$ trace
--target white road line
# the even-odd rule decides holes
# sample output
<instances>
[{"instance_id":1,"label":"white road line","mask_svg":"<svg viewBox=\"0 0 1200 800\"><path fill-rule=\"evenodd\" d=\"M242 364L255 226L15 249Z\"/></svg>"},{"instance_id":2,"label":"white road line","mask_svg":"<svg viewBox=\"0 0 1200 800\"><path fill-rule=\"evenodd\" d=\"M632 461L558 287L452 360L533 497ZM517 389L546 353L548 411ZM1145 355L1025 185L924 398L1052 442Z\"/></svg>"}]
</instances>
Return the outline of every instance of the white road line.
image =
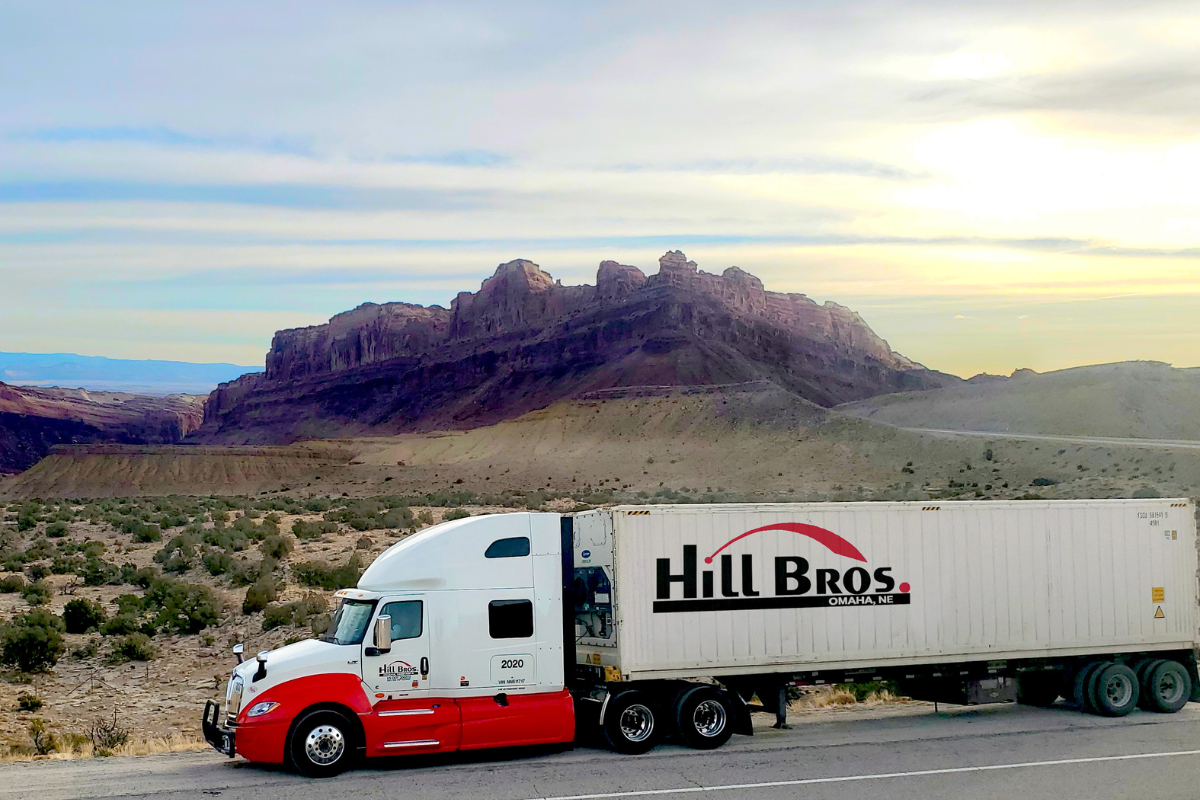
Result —
<instances>
[{"instance_id":1,"label":"white road line","mask_svg":"<svg viewBox=\"0 0 1200 800\"><path fill-rule=\"evenodd\" d=\"M1037 767L1071 765L1200 755L1200 750L1182 751L1083 758L965 767L833 777L708 786L697 786L661 789L532 798L528 800L605 800L609 798L625 798L766 788L840 783L887 779L994 771Z\"/></svg>"}]
</instances>

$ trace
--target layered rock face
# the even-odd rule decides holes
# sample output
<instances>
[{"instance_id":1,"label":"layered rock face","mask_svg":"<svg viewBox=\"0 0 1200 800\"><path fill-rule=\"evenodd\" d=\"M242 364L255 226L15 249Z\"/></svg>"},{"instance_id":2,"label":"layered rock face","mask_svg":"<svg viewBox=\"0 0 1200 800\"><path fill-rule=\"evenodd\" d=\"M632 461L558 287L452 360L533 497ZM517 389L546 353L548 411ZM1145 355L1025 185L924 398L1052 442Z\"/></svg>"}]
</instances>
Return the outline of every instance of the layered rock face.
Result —
<instances>
[{"instance_id":1,"label":"layered rock face","mask_svg":"<svg viewBox=\"0 0 1200 800\"><path fill-rule=\"evenodd\" d=\"M267 370L221 386L209 399L197 440L230 443L281 443L303 438L471 427L511 417L581 393L624 386L721 384L765 380L825 407L892 391L931 388L959 380L924 368L896 353L853 311L833 303L818 304L803 295L768 292L759 279L733 266L720 275L705 273L677 250L662 256L657 274L648 276L636 267L603 261L595 285L564 286L531 262L521 259L501 265L476 293L461 292L447 309L397 303L367 304L333 318L327 325L277 332L266 362Z\"/></svg>"},{"instance_id":2,"label":"layered rock face","mask_svg":"<svg viewBox=\"0 0 1200 800\"><path fill-rule=\"evenodd\" d=\"M111 392L91 392L81 389L37 389L0 384L0 472L20 471L34 464L56 444L111 442L134 444L166 444L180 441L199 427L203 419L204 398L200 396L180 395L153 397Z\"/></svg>"}]
</instances>

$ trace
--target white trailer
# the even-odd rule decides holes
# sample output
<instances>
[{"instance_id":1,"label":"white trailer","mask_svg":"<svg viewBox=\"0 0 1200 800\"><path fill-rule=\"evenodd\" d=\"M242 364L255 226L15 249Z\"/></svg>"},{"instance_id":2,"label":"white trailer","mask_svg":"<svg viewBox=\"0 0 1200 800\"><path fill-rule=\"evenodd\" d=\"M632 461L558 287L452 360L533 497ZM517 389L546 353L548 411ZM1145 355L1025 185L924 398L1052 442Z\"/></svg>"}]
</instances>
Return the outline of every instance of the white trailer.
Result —
<instances>
[{"instance_id":1,"label":"white trailer","mask_svg":"<svg viewBox=\"0 0 1200 800\"><path fill-rule=\"evenodd\" d=\"M223 708L210 700L202 719L205 737L220 751L263 762L287 763L310 775L334 775L359 756L430 753L528 744L565 744L594 728L620 753L644 752L668 735L696 748L718 747L734 733L752 733L747 702L754 695L782 715L786 686L892 680L913 697L961 703L1011 701L1046 705L1063 696L1090 712L1118 716L1135 709L1175 712L1196 694L1200 626L1195 505L1191 500L1152 500L625 506L573 514L519 513L474 517L443 523L402 540L374 561L355 588L338 591L340 603L328 635L265 653L233 670Z\"/></svg>"}]
</instances>

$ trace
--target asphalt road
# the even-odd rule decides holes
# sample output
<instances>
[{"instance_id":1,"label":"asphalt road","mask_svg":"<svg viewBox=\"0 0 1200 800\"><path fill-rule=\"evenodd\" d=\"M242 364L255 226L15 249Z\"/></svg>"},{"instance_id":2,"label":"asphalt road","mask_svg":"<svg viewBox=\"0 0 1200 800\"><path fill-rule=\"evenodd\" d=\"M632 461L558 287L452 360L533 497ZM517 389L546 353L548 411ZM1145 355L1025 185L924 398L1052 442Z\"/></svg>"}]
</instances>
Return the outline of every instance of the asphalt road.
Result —
<instances>
[{"instance_id":1,"label":"asphalt road","mask_svg":"<svg viewBox=\"0 0 1200 800\"><path fill-rule=\"evenodd\" d=\"M979 437L983 438L1040 441L1087 445L1133 447L1157 449L1180 449L1187 450L1200 449L1200 441L1085 436L1028 434L982 431L901 427L900 429L909 432L955 437Z\"/></svg>"},{"instance_id":2,"label":"asphalt road","mask_svg":"<svg viewBox=\"0 0 1200 800\"><path fill-rule=\"evenodd\" d=\"M626 757L587 747L556 753L497 752L435 761L416 757L380 762L327 781L314 781L203 751L161 756L12 764L0 767L0 798L149 798L158 799L219 797L223 800L326 800L330 798L402 798L406 800L505 800L710 797L714 800L776 800L780 798L860 799L1013 798L1027 800L1200 798L1200 705L1191 704L1175 716L1141 712L1116 720L1085 715L1064 706L1045 710L1006 705L933 712L923 708L896 715L838 715L830 721L800 723L790 731L761 730L757 737L736 737L722 749L704 753L666 744L642 757Z\"/></svg>"}]
</instances>

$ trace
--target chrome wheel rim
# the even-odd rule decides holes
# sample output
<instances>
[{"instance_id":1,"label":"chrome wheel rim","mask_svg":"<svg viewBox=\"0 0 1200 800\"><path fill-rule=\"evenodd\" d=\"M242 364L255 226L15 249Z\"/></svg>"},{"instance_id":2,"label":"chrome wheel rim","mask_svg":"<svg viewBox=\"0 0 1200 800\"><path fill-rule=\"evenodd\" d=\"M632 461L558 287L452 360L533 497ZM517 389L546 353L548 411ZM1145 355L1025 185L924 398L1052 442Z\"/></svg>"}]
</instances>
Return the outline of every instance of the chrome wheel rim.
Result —
<instances>
[{"instance_id":1,"label":"chrome wheel rim","mask_svg":"<svg viewBox=\"0 0 1200 800\"><path fill-rule=\"evenodd\" d=\"M624 738L631 742L644 742L653 734L654 720L653 714L649 708L642 704L634 704L622 711L619 722L621 732Z\"/></svg>"},{"instance_id":2,"label":"chrome wheel rim","mask_svg":"<svg viewBox=\"0 0 1200 800\"><path fill-rule=\"evenodd\" d=\"M719 701L708 699L698 704L693 714L693 725L697 733L705 737L715 737L721 734L726 725L727 718L724 706Z\"/></svg>"},{"instance_id":3,"label":"chrome wheel rim","mask_svg":"<svg viewBox=\"0 0 1200 800\"><path fill-rule=\"evenodd\" d=\"M305 740L305 751L307 756L312 763L324 766L336 762L342 755L345 749L345 738L339 729L330 725L321 725L311 730Z\"/></svg>"},{"instance_id":4,"label":"chrome wheel rim","mask_svg":"<svg viewBox=\"0 0 1200 800\"><path fill-rule=\"evenodd\" d=\"M1110 704L1114 708L1122 708L1129 704L1132 698L1133 686L1131 681L1124 675L1115 675L1107 683L1105 687L1105 694Z\"/></svg>"},{"instance_id":5,"label":"chrome wheel rim","mask_svg":"<svg viewBox=\"0 0 1200 800\"><path fill-rule=\"evenodd\" d=\"M1163 674L1157 683L1157 692L1160 699L1169 705L1178 702L1183 690L1182 683L1178 680L1176 675L1168 671Z\"/></svg>"}]
</instances>

